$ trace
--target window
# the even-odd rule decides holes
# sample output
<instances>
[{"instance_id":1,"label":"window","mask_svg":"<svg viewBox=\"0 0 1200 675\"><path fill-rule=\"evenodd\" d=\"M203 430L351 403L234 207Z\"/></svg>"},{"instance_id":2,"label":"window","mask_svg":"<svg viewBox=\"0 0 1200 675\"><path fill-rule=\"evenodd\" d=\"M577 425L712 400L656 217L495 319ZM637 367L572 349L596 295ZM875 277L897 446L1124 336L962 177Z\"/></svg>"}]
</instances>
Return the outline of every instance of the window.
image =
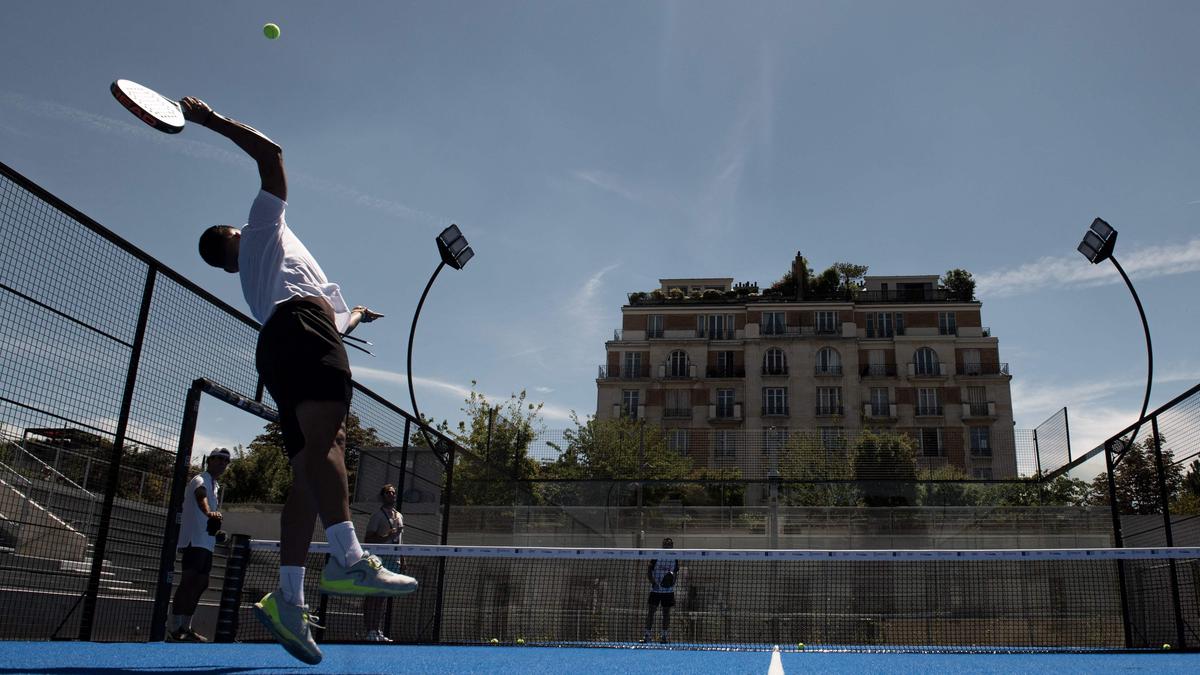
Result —
<instances>
[{"instance_id":1,"label":"window","mask_svg":"<svg viewBox=\"0 0 1200 675\"><path fill-rule=\"evenodd\" d=\"M621 374L622 378L632 378L643 377L642 366L642 353L638 352L624 352L624 361Z\"/></svg>"},{"instance_id":2,"label":"window","mask_svg":"<svg viewBox=\"0 0 1200 675\"><path fill-rule=\"evenodd\" d=\"M689 430L676 428L668 430L667 437L668 447L682 456L686 453L690 443Z\"/></svg>"},{"instance_id":3,"label":"window","mask_svg":"<svg viewBox=\"0 0 1200 675\"><path fill-rule=\"evenodd\" d=\"M629 419L638 419L638 413L640 405L640 390L623 390L622 395L622 415Z\"/></svg>"},{"instance_id":4,"label":"window","mask_svg":"<svg viewBox=\"0 0 1200 675\"><path fill-rule=\"evenodd\" d=\"M972 457L992 457L992 452L990 441L990 429L987 427L971 427L969 431L970 450Z\"/></svg>"},{"instance_id":5,"label":"window","mask_svg":"<svg viewBox=\"0 0 1200 675\"><path fill-rule=\"evenodd\" d=\"M944 454L942 428L921 428L919 431L920 445L920 449L923 455L927 457L939 457Z\"/></svg>"},{"instance_id":6,"label":"window","mask_svg":"<svg viewBox=\"0 0 1200 675\"><path fill-rule=\"evenodd\" d=\"M719 418L733 418L735 410L735 401L734 403L735 390L731 388L723 388L717 389L716 404L716 416Z\"/></svg>"},{"instance_id":7,"label":"window","mask_svg":"<svg viewBox=\"0 0 1200 675\"><path fill-rule=\"evenodd\" d=\"M691 404L690 390L670 389L666 391L666 404L664 410L664 417L686 417L690 418L692 413Z\"/></svg>"},{"instance_id":8,"label":"window","mask_svg":"<svg viewBox=\"0 0 1200 675\"><path fill-rule=\"evenodd\" d=\"M785 352L781 349L773 348L766 351L763 358L763 374L768 375L783 375L787 374L787 365Z\"/></svg>"},{"instance_id":9,"label":"window","mask_svg":"<svg viewBox=\"0 0 1200 675\"><path fill-rule=\"evenodd\" d=\"M902 313L880 312L868 312L866 316L868 338L889 338L895 335L904 333L904 322Z\"/></svg>"},{"instance_id":10,"label":"window","mask_svg":"<svg viewBox=\"0 0 1200 675\"><path fill-rule=\"evenodd\" d=\"M884 350L868 350L868 365L864 371L864 375L873 376L885 376L889 375L889 370L886 361L886 356ZM894 368L891 374L894 375Z\"/></svg>"},{"instance_id":11,"label":"window","mask_svg":"<svg viewBox=\"0 0 1200 675\"><path fill-rule=\"evenodd\" d=\"M939 335L957 335L956 317L956 313L952 312L938 312L938 319Z\"/></svg>"},{"instance_id":12,"label":"window","mask_svg":"<svg viewBox=\"0 0 1200 675\"><path fill-rule=\"evenodd\" d=\"M738 376L735 370L735 353L732 351L720 351L716 353L716 370L715 375L719 377L734 377Z\"/></svg>"},{"instance_id":13,"label":"window","mask_svg":"<svg viewBox=\"0 0 1200 675\"><path fill-rule=\"evenodd\" d=\"M718 340L725 339L733 339L734 335L734 315L730 314L726 315L697 315L697 328L699 337Z\"/></svg>"},{"instance_id":14,"label":"window","mask_svg":"<svg viewBox=\"0 0 1200 675\"><path fill-rule=\"evenodd\" d=\"M776 428L772 427L765 430L763 434L763 451L769 458L778 458L781 454L787 442L788 432L788 428Z\"/></svg>"},{"instance_id":15,"label":"window","mask_svg":"<svg viewBox=\"0 0 1200 675\"><path fill-rule=\"evenodd\" d=\"M885 387L870 388L870 402L872 415L877 416L890 416L890 404L889 389Z\"/></svg>"},{"instance_id":16,"label":"window","mask_svg":"<svg viewBox=\"0 0 1200 675\"><path fill-rule=\"evenodd\" d=\"M841 369L840 356L836 350L830 347L824 347L817 352L816 357L816 374L821 375L840 375L842 371Z\"/></svg>"},{"instance_id":17,"label":"window","mask_svg":"<svg viewBox=\"0 0 1200 675\"><path fill-rule=\"evenodd\" d=\"M970 416L986 416L989 412L986 397L986 387L980 386L972 386L967 388L967 405Z\"/></svg>"},{"instance_id":18,"label":"window","mask_svg":"<svg viewBox=\"0 0 1200 675\"><path fill-rule=\"evenodd\" d=\"M982 375L981 355L981 351L977 349L968 349L962 351L963 367L963 374L968 375Z\"/></svg>"},{"instance_id":19,"label":"window","mask_svg":"<svg viewBox=\"0 0 1200 675\"><path fill-rule=\"evenodd\" d=\"M670 353L668 361L668 377L677 378L682 378L689 377L689 360L686 352L680 350L676 350Z\"/></svg>"},{"instance_id":20,"label":"window","mask_svg":"<svg viewBox=\"0 0 1200 675\"><path fill-rule=\"evenodd\" d=\"M815 311L816 327L816 332L820 334L832 334L840 332L838 328L838 312L834 311Z\"/></svg>"},{"instance_id":21,"label":"window","mask_svg":"<svg viewBox=\"0 0 1200 675\"><path fill-rule=\"evenodd\" d=\"M978 480L993 480L993 475L991 467L985 467L983 468L972 468L972 477Z\"/></svg>"},{"instance_id":22,"label":"window","mask_svg":"<svg viewBox=\"0 0 1200 675\"><path fill-rule=\"evenodd\" d=\"M842 414L840 387L817 387L817 415L838 415Z\"/></svg>"},{"instance_id":23,"label":"window","mask_svg":"<svg viewBox=\"0 0 1200 675\"><path fill-rule=\"evenodd\" d=\"M939 361L936 352L930 348L926 347L920 347L915 354L915 375L936 376L941 374Z\"/></svg>"},{"instance_id":24,"label":"window","mask_svg":"<svg viewBox=\"0 0 1200 675\"><path fill-rule=\"evenodd\" d=\"M917 392L918 394L917 415L942 415L942 410L938 388L918 388Z\"/></svg>"},{"instance_id":25,"label":"window","mask_svg":"<svg viewBox=\"0 0 1200 675\"><path fill-rule=\"evenodd\" d=\"M663 315L649 315L647 318L647 339L664 337L664 322Z\"/></svg>"},{"instance_id":26,"label":"window","mask_svg":"<svg viewBox=\"0 0 1200 675\"><path fill-rule=\"evenodd\" d=\"M761 334L766 335L781 335L786 333L786 328L785 313L781 311L773 311L762 313Z\"/></svg>"},{"instance_id":27,"label":"window","mask_svg":"<svg viewBox=\"0 0 1200 675\"><path fill-rule=\"evenodd\" d=\"M787 400L787 387L765 387L763 390L763 415L784 415L788 414Z\"/></svg>"},{"instance_id":28,"label":"window","mask_svg":"<svg viewBox=\"0 0 1200 675\"><path fill-rule=\"evenodd\" d=\"M735 443L735 433L730 430L717 430L714 434L714 452L719 457L730 457L735 456L736 452Z\"/></svg>"}]
</instances>

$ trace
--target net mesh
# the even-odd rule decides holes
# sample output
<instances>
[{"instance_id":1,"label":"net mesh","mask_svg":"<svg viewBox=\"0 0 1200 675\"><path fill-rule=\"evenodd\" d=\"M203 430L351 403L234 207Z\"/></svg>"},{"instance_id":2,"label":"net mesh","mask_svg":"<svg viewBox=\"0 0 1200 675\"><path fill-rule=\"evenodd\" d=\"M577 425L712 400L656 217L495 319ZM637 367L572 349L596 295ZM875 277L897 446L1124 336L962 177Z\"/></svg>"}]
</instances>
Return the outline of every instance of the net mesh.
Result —
<instances>
[{"instance_id":1,"label":"net mesh","mask_svg":"<svg viewBox=\"0 0 1200 675\"><path fill-rule=\"evenodd\" d=\"M520 548L369 545L384 561L402 558L405 571L422 583L417 593L390 601L383 629L398 642L613 646L634 643L646 636L651 586L648 575L652 560L679 560L668 637L670 644L706 648L764 648L775 644L837 649L1040 650L1155 648L1178 641L1168 575L1174 565L1183 595L1200 591L1200 549L1089 549L970 551L660 550L648 549ZM324 641L354 641L364 636L361 599L321 596L317 585L327 552L326 544L314 544L307 562L306 599L321 617ZM239 606L238 641L265 641L271 638L251 616L251 604L277 586L277 542L252 541ZM1131 616L1127 644L1117 572L1124 571ZM1194 645L1200 621L1193 606L1183 621ZM663 639L661 609L648 636L654 643Z\"/></svg>"}]
</instances>

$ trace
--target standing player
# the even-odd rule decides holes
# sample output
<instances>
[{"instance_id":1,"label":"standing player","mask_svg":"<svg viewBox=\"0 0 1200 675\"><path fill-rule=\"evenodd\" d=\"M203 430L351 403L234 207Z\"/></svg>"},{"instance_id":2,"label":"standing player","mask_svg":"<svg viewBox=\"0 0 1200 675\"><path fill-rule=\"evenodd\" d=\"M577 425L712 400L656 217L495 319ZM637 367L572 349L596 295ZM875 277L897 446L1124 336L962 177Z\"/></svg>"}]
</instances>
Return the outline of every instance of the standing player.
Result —
<instances>
[{"instance_id":1,"label":"standing player","mask_svg":"<svg viewBox=\"0 0 1200 675\"><path fill-rule=\"evenodd\" d=\"M395 508L397 493L395 486L389 483L382 486L380 492L381 506L371 515L365 535L365 542L401 545L404 525L402 514ZM363 618L367 641L387 643L393 642L383 631L383 616L386 602L382 597L365 597L363 601ZM399 556L388 556L384 563L394 572L404 572L404 559Z\"/></svg>"},{"instance_id":2,"label":"standing player","mask_svg":"<svg viewBox=\"0 0 1200 675\"><path fill-rule=\"evenodd\" d=\"M228 449L218 448L211 451L206 460L206 470L193 478L187 486L182 509L180 533L177 547L182 553L182 569L181 580L174 597L171 627L167 634L167 640L173 642L208 642L192 628L192 619L200 598L209 585L213 554L216 539L209 525L210 521L220 521L220 487L217 481L228 467L231 457Z\"/></svg>"},{"instance_id":3,"label":"standing player","mask_svg":"<svg viewBox=\"0 0 1200 675\"><path fill-rule=\"evenodd\" d=\"M645 643L651 640L656 608L662 606L662 629L660 635L660 642L665 644L669 642L669 630L671 609L675 606L675 582L680 569L679 560L651 560L646 574L652 587L648 598L648 611L643 634L639 642ZM673 548L673 540L668 537L662 540L662 548L667 549Z\"/></svg>"},{"instance_id":4,"label":"standing player","mask_svg":"<svg viewBox=\"0 0 1200 675\"><path fill-rule=\"evenodd\" d=\"M303 596L304 567L316 520L320 515L332 552L322 574L320 589L324 593L363 596L396 596L414 591L418 581L385 569L378 558L363 552L350 519L345 452L345 424L352 393L350 368L341 338L361 323L382 317L362 306L348 309L337 284L330 283L314 258L285 223L287 184L281 148L256 129L221 115L197 98L187 97L180 102L185 118L229 138L257 163L262 185L243 229L216 225L205 231L200 240L200 255L211 265L240 275L243 292L253 316L263 324L255 353L259 376L278 406L280 424L294 479L280 520L280 589L265 596L255 605L256 616L294 657L314 665L323 657L310 632L311 618Z\"/></svg>"}]
</instances>

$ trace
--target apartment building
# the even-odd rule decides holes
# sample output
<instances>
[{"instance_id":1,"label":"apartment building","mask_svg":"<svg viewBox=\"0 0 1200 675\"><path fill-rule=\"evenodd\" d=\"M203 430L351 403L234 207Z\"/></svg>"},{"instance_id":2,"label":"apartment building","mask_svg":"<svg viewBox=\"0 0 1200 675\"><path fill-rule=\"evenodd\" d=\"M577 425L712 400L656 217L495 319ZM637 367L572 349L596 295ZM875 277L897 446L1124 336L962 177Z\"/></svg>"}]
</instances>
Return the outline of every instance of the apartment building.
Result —
<instances>
[{"instance_id":1,"label":"apartment building","mask_svg":"<svg viewBox=\"0 0 1200 675\"><path fill-rule=\"evenodd\" d=\"M740 468L746 478L759 478L771 468L763 456L792 433L803 431L836 443L865 429L891 429L911 436L920 468L954 466L977 479L1006 479L1017 476L1008 363L1001 363L997 338L981 322L981 303L940 287L938 275L865 276L865 288L855 292L813 293L802 280L788 293L769 290L759 293L753 284L735 284L732 278L661 279L658 292L632 294L622 310L622 325L606 345L606 363L599 368L597 418L631 417L662 427L671 447L693 458L698 466ZM804 279L800 258L792 265L795 278Z\"/></svg>"}]
</instances>

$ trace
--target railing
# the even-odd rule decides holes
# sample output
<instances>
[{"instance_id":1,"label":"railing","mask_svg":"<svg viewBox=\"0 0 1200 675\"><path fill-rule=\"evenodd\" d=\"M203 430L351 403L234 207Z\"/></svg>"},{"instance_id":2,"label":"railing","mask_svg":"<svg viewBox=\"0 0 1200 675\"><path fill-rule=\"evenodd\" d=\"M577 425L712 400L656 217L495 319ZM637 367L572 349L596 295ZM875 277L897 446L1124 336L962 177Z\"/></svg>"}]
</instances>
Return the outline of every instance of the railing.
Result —
<instances>
[{"instance_id":1,"label":"railing","mask_svg":"<svg viewBox=\"0 0 1200 675\"><path fill-rule=\"evenodd\" d=\"M711 340L732 340L736 339L736 330L730 329L708 330L707 328L696 332L699 338Z\"/></svg>"},{"instance_id":2,"label":"railing","mask_svg":"<svg viewBox=\"0 0 1200 675\"><path fill-rule=\"evenodd\" d=\"M788 366L785 365L781 366L777 366L773 367L765 366L762 369L762 375L767 376L784 376L788 375Z\"/></svg>"},{"instance_id":3,"label":"railing","mask_svg":"<svg viewBox=\"0 0 1200 675\"><path fill-rule=\"evenodd\" d=\"M970 402L963 403L962 412L962 418L994 417L996 415L994 402Z\"/></svg>"},{"instance_id":4,"label":"railing","mask_svg":"<svg viewBox=\"0 0 1200 675\"><path fill-rule=\"evenodd\" d=\"M877 404L869 403L864 405L863 413L865 418L874 419L893 419L897 418L897 407L895 403L881 404Z\"/></svg>"},{"instance_id":5,"label":"railing","mask_svg":"<svg viewBox=\"0 0 1200 675\"><path fill-rule=\"evenodd\" d=\"M907 363L909 377L945 377L947 373L946 363Z\"/></svg>"},{"instance_id":6,"label":"railing","mask_svg":"<svg viewBox=\"0 0 1200 675\"><path fill-rule=\"evenodd\" d=\"M895 328L886 330L877 328L868 328L866 331L866 338L871 339L885 339L892 338L898 335L902 336L906 334L905 328Z\"/></svg>"},{"instance_id":7,"label":"railing","mask_svg":"<svg viewBox=\"0 0 1200 675\"><path fill-rule=\"evenodd\" d=\"M759 335L762 337L795 337L816 334L811 326L760 325Z\"/></svg>"},{"instance_id":8,"label":"railing","mask_svg":"<svg viewBox=\"0 0 1200 675\"><path fill-rule=\"evenodd\" d=\"M648 365L636 367L611 367L604 365L600 365L598 371L598 379L631 379L648 378L650 373Z\"/></svg>"},{"instance_id":9,"label":"railing","mask_svg":"<svg viewBox=\"0 0 1200 675\"><path fill-rule=\"evenodd\" d=\"M707 378L745 378L745 370L744 366L708 366L706 373Z\"/></svg>"},{"instance_id":10,"label":"railing","mask_svg":"<svg viewBox=\"0 0 1200 675\"><path fill-rule=\"evenodd\" d=\"M789 416L789 406L785 404L781 405L772 405L768 404L761 407L761 414L764 416Z\"/></svg>"},{"instance_id":11,"label":"railing","mask_svg":"<svg viewBox=\"0 0 1200 675\"><path fill-rule=\"evenodd\" d=\"M821 365L819 364L815 366L814 373L817 376L842 376L843 370L841 365Z\"/></svg>"},{"instance_id":12,"label":"railing","mask_svg":"<svg viewBox=\"0 0 1200 675\"><path fill-rule=\"evenodd\" d=\"M686 407L684 408L664 408L663 413L663 418L678 419L691 419L693 416L693 411L691 407Z\"/></svg>"},{"instance_id":13,"label":"railing","mask_svg":"<svg viewBox=\"0 0 1200 675\"><path fill-rule=\"evenodd\" d=\"M815 408L815 414L818 416L840 416L844 414L844 407L841 405L822 405L818 404Z\"/></svg>"},{"instance_id":14,"label":"railing","mask_svg":"<svg viewBox=\"0 0 1200 675\"><path fill-rule=\"evenodd\" d=\"M977 377L987 377L1010 376L1009 363L982 363L980 364L963 364L957 367L957 374L962 376Z\"/></svg>"},{"instance_id":15,"label":"railing","mask_svg":"<svg viewBox=\"0 0 1200 675\"><path fill-rule=\"evenodd\" d=\"M991 447L980 447L972 446L970 449L970 456L974 458L991 458L993 455Z\"/></svg>"},{"instance_id":16,"label":"railing","mask_svg":"<svg viewBox=\"0 0 1200 675\"><path fill-rule=\"evenodd\" d=\"M731 405L724 405L713 403L709 405L709 420L715 420L733 421L742 419L742 403L738 402Z\"/></svg>"},{"instance_id":17,"label":"railing","mask_svg":"<svg viewBox=\"0 0 1200 675\"><path fill-rule=\"evenodd\" d=\"M893 364L875 364L862 367L861 373L862 377L895 377L897 373L897 367Z\"/></svg>"},{"instance_id":18,"label":"railing","mask_svg":"<svg viewBox=\"0 0 1200 675\"><path fill-rule=\"evenodd\" d=\"M688 363L681 368L677 366L673 367L668 364L658 366L658 377L661 379L673 380L688 379L696 379L697 375L697 365Z\"/></svg>"},{"instance_id":19,"label":"railing","mask_svg":"<svg viewBox=\"0 0 1200 675\"><path fill-rule=\"evenodd\" d=\"M939 405L917 405L915 411L915 416L943 416L943 406Z\"/></svg>"}]
</instances>

